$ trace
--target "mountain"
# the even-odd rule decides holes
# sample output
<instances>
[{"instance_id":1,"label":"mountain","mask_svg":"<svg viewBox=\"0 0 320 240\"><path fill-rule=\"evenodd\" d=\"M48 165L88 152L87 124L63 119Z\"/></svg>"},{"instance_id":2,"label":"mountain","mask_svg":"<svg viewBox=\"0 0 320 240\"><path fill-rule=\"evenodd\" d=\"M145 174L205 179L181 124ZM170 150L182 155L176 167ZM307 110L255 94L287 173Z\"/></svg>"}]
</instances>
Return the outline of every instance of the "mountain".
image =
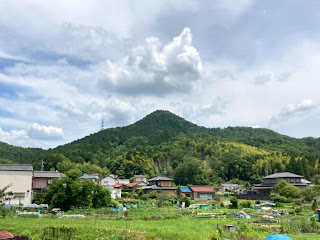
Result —
<instances>
[{"instance_id":1,"label":"mountain","mask_svg":"<svg viewBox=\"0 0 320 240\"><path fill-rule=\"evenodd\" d=\"M288 170L294 171L309 178L320 173L319 165L320 149L320 140L315 138L308 138L298 139L279 134L267 129L256 129L248 127L208 128L198 126L168 111L161 111L157 110L134 124L124 127L110 128L56 148L47 150L16 147L0 142L0 162L32 163L36 169L40 168L41 158L46 162L45 169L53 168L63 172L79 167L83 172L94 171L103 174L110 172L116 173L121 177L129 177L135 174L145 174L151 177L160 174L165 174L175 178L177 183L186 184L211 184L234 178L253 182L258 181L266 172L270 173Z\"/></svg>"}]
</instances>

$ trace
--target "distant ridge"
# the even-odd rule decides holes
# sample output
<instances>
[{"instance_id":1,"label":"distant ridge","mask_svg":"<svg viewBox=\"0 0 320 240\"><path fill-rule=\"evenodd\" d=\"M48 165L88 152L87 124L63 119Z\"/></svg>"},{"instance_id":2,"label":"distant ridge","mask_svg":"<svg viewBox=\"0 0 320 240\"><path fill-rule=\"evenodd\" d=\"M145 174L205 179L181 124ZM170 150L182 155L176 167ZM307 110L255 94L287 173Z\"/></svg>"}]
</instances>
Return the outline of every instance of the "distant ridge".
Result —
<instances>
[{"instance_id":1,"label":"distant ridge","mask_svg":"<svg viewBox=\"0 0 320 240\"><path fill-rule=\"evenodd\" d=\"M198 126L171 112L162 110L158 110L149 114L137 122L127 126L106 129L64 145L49 150L17 147L0 142L0 163L32 163L35 169L39 169L42 158L46 163L48 168L57 168L57 164L63 162L67 169L77 164L92 164L99 168L103 168L117 174L123 178L135 173L153 175L165 171L170 177L181 168L190 166L196 162L213 169L221 179L242 175L242 179L248 179L256 171L255 167L259 169L258 175L263 176L264 172L263 168L267 164L271 164L268 168L268 172L277 171L286 171L291 155L299 161L302 157L308 159L310 172L315 173L311 170L318 167L320 155L320 140L316 138L308 138L298 139L279 134L269 129L245 127L209 128ZM240 170L229 170L238 165ZM185 163L189 159L193 159L193 163ZM205 168L199 172L207 172ZM84 166L82 171L86 171Z\"/></svg>"}]
</instances>

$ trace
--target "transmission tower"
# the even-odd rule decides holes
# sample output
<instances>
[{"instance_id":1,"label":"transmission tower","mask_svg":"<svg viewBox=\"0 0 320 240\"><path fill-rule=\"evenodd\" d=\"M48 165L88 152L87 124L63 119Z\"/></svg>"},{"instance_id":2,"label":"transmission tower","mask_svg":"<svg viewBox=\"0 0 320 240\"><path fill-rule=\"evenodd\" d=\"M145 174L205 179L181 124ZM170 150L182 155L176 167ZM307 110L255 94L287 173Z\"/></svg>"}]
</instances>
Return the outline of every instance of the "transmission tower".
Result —
<instances>
[{"instance_id":1,"label":"transmission tower","mask_svg":"<svg viewBox=\"0 0 320 240\"><path fill-rule=\"evenodd\" d=\"M104 130L104 119L102 119L101 122L101 131Z\"/></svg>"}]
</instances>

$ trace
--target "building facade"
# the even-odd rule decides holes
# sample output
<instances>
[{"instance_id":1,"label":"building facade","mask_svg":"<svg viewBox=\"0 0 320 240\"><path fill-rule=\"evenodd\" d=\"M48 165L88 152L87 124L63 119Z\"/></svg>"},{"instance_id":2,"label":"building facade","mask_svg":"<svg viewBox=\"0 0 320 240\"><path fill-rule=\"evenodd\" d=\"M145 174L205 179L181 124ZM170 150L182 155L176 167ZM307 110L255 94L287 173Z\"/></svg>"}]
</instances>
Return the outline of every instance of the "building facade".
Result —
<instances>
[{"instance_id":1,"label":"building facade","mask_svg":"<svg viewBox=\"0 0 320 240\"><path fill-rule=\"evenodd\" d=\"M0 188L4 188L6 186L10 185L7 191L12 193L8 194L9 200L5 203L12 205L31 204L32 200L32 187L33 169L32 165L28 164L13 164L15 165L7 164L0 164Z\"/></svg>"}]
</instances>

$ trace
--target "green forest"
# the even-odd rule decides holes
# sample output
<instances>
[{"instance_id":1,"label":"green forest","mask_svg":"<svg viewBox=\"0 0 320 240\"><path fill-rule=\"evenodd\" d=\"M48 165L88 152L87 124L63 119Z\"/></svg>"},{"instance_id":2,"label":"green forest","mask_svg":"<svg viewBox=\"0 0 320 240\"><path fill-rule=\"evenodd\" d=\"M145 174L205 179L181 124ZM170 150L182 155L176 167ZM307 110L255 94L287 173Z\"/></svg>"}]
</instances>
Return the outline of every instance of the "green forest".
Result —
<instances>
[{"instance_id":1,"label":"green forest","mask_svg":"<svg viewBox=\"0 0 320 240\"><path fill-rule=\"evenodd\" d=\"M208 184L215 185L226 181L256 183L261 182L263 176L277 172L287 171L302 175L311 180L319 179L320 171L319 161L320 155L320 139L311 137L298 139L282 135L268 129L245 127L207 128L198 126L168 111L162 111L158 110L148 115L140 121L125 127L110 128L53 149L25 148L12 146L5 143L0 143L0 163L31 163L35 169L40 169L42 158L45 162L45 170L57 170L61 172L66 172L73 169L79 169L83 172L96 172L102 175L109 173L115 173L121 178L130 178L135 174L144 174L151 178L157 175L164 175L174 178L176 185L201 184Z\"/></svg>"}]
</instances>

